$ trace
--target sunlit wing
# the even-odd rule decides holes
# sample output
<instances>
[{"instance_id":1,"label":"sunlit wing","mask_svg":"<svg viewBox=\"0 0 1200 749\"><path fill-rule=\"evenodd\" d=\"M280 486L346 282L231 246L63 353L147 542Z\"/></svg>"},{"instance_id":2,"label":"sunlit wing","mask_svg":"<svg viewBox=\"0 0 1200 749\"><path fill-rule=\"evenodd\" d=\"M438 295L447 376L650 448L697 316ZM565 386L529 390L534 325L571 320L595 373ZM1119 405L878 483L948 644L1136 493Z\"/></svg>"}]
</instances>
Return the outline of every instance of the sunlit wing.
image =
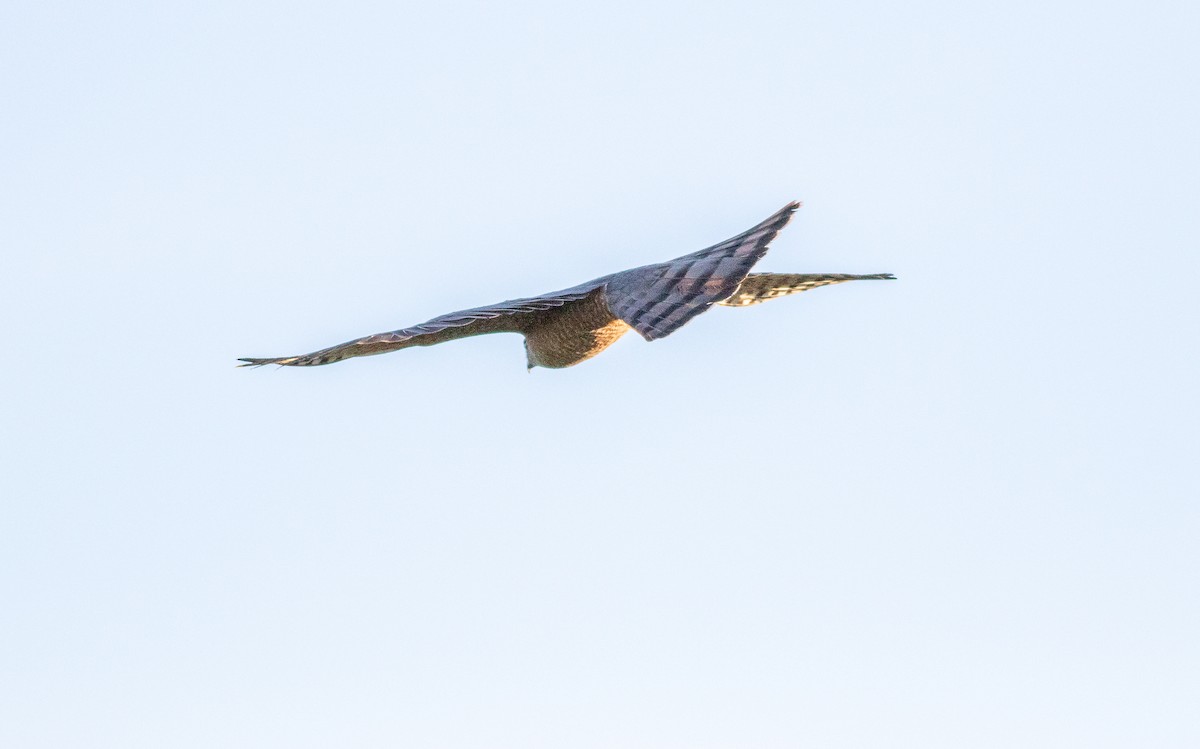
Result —
<instances>
[{"instance_id":1,"label":"sunlit wing","mask_svg":"<svg viewBox=\"0 0 1200 749\"><path fill-rule=\"evenodd\" d=\"M784 296L824 286L855 280L894 280L893 274L869 274L865 275L845 274L755 274L751 273L745 278L731 296L717 303L724 306L739 307L748 306Z\"/></svg>"}]
</instances>

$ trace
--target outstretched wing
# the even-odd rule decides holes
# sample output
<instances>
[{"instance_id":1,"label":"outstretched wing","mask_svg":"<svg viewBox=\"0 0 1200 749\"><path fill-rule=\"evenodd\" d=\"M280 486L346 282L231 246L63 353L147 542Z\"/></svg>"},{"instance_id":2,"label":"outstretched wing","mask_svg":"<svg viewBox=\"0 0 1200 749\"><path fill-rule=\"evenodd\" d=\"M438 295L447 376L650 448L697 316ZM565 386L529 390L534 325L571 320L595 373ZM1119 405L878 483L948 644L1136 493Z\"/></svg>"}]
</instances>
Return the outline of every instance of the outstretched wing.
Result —
<instances>
[{"instance_id":1,"label":"outstretched wing","mask_svg":"<svg viewBox=\"0 0 1200 749\"><path fill-rule=\"evenodd\" d=\"M291 366L311 366L328 364L353 357L381 354L413 346L428 346L460 338L490 333L509 332L522 332L543 313L583 299L598 287L595 283L537 297L505 301L498 304L451 313L408 328L364 337L304 355L272 358L241 358L242 366L257 366L272 364Z\"/></svg>"},{"instance_id":2,"label":"outstretched wing","mask_svg":"<svg viewBox=\"0 0 1200 749\"><path fill-rule=\"evenodd\" d=\"M649 341L665 337L714 304L730 297L743 281L753 266L765 255L769 243L788 222L800 203L792 202L758 225L724 242L665 263L637 268L616 274L607 279L606 294L610 310Z\"/></svg>"},{"instance_id":3,"label":"outstretched wing","mask_svg":"<svg viewBox=\"0 0 1200 749\"><path fill-rule=\"evenodd\" d=\"M822 286L840 283L853 280L894 280L893 274L869 274L865 275L843 274L758 274L752 273L745 278L732 295L717 303L724 306L741 307L756 304L780 297L809 290Z\"/></svg>"}]
</instances>

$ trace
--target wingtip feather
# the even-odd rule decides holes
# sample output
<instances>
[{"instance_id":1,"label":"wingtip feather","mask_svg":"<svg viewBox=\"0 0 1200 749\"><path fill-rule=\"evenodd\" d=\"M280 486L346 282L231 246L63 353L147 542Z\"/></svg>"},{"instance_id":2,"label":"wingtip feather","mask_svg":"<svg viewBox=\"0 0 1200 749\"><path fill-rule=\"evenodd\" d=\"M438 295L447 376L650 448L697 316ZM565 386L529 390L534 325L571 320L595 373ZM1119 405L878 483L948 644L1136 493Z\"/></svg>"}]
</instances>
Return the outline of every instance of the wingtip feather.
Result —
<instances>
[{"instance_id":1,"label":"wingtip feather","mask_svg":"<svg viewBox=\"0 0 1200 749\"><path fill-rule=\"evenodd\" d=\"M284 359L276 358L240 358L237 360L244 363L236 365L238 368L245 367L260 367L268 364L277 363L282 364Z\"/></svg>"}]
</instances>

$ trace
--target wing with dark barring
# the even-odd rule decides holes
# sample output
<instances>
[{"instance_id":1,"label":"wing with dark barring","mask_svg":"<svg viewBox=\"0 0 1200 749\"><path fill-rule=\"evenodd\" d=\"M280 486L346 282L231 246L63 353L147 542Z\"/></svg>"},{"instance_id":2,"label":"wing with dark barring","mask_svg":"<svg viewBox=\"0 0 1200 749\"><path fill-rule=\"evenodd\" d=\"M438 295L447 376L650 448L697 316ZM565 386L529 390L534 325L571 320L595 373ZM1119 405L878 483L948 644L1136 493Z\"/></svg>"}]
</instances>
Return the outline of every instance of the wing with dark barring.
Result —
<instances>
[{"instance_id":1,"label":"wing with dark barring","mask_svg":"<svg viewBox=\"0 0 1200 749\"><path fill-rule=\"evenodd\" d=\"M606 283L607 302L614 314L627 323L648 341L665 337L718 302L728 298L735 292L752 268L766 253L770 242L787 223L800 204L793 201L756 226L726 241L665 263L646 266L615 274Z\"/></svg>"}]
</instances>

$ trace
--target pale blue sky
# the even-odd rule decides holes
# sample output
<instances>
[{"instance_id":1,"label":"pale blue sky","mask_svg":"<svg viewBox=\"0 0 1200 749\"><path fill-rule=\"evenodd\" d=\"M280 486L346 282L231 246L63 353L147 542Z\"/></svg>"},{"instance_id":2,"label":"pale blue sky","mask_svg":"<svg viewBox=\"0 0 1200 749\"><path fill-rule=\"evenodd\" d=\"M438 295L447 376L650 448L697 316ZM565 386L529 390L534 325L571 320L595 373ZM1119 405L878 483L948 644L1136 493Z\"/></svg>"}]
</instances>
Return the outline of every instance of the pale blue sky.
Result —
<instances>
[{"instance_id":1,"label":"pale blue sky","mask_svg":"<svg viewBox=\"0 0 1200 749\"><path fill-rule=\"evenodd\" d=\"M1 375L0 744L6 747L954 747L1192 747L1200 745L1200 536L1197 204L1200 199L1200 13L1194 3L443 3L6 3L0 10L0 293L9 356ZM759 269L897 273L900 281L836 286L746 310L716 309L652 346L630 335L600 357L570 370L526 372L519 337L495 336L309 370L235 370L235 357L294 354L467 307L551 290L698 249L749 227L793 198L806 202Z\"/></svg>"}]
</instances>

